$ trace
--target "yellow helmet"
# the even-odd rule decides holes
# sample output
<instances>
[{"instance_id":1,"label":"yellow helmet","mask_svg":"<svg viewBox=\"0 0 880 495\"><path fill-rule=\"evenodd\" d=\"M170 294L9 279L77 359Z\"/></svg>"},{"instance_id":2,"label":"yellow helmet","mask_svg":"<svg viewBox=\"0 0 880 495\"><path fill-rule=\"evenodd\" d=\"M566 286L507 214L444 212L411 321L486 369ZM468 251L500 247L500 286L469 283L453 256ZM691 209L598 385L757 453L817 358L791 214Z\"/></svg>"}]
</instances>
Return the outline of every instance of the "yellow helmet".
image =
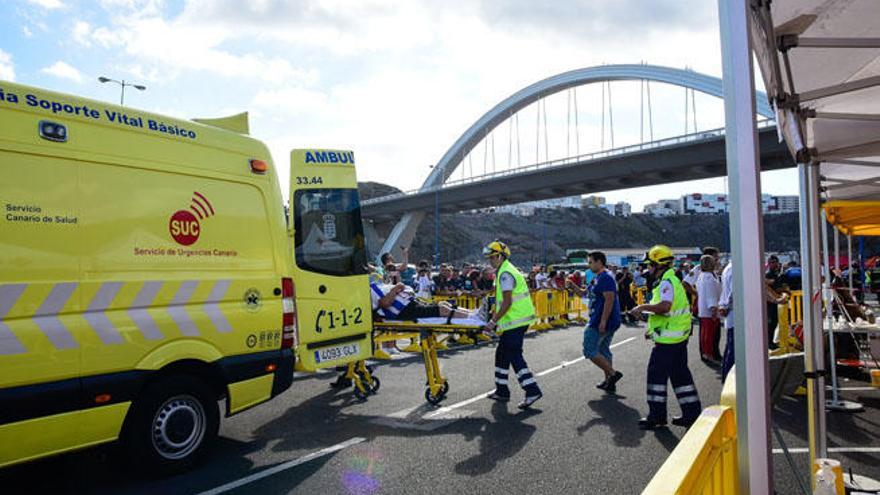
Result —
<instances>
[{"instance_id":1,"label":"yellow helmet","mask_svg":"<svg viewBox=\"0 0 880 495\"><path fill-rule=\"evenodd\" d=\"M646 254L644 262L645 261L657 264L664 264L672 262L674 259L674 252L667 246L658 244L652 247Z\"/></svg>"},{"instance_id":2,"label":"yellow helmet","mask_svg":"<svg viewBox=\"0 0 880 495\"><path fill-rule=\"evenodd\" d=\"M483 255L486 257L496 254L501 254L505 258L509 258L511 253L507 245L501 241L495 240L483 248Z\"/></svg>"}]
</instances>

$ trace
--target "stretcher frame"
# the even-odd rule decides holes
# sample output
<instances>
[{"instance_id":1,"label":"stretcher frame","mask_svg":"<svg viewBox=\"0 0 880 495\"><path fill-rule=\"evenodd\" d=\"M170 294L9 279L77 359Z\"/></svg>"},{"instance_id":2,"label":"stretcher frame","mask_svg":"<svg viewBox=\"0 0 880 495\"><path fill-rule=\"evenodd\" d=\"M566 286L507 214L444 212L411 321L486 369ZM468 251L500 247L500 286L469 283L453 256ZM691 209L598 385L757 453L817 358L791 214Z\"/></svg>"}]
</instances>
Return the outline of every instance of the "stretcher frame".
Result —
<instances>
[{"instance_id":1,"label":"stretcher frame","mask_svg":"<svg viewBox=\"0 0 880 495\"><path fill-rule=\"evenodd\" d=\"M437 355L437 350L447 348L444 342L449 337L453 335L459 336L459 342L466 338L475 345L480 341L488 341L492 339L482 333L483 326L455 324L428 324L404 321L373 322L374 343L393 341L403 338L418 339L420 349L425 367L426 379L426 386L424 395L427 402L433 405L438 405L446 396L450 388L449 381L442 375Z\"/></svg>"}]
</instances>

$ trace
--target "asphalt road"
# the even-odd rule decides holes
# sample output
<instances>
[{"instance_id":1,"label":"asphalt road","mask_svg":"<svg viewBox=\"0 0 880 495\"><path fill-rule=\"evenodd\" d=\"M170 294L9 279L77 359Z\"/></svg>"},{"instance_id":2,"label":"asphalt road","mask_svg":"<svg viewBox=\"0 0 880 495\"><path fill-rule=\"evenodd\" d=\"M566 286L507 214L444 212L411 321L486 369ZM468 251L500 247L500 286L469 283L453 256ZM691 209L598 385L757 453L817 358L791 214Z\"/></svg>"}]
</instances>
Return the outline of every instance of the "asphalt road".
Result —
<instances>
[{"instance_id":1,"label":"asphalt road","mask_svg":"<svg viewBox=\"0 0 880 495\"><path fill-rule=\"evenodd\" d=\"M220 440L203 464L183 475L154 480L135 474L125 466L136 459L122 459L111 445L0 471L0 485L14 493L185 493L336 494L369 495L383 493L589 493L626 494L640 492L685 432L677 427L651 432L640 431L635 423L646 411L644 380L650 345L641 338L642 329L623 327L614 338L615 366L625 374L614 396L593 388L602 372L581 358L581 329L575 326L527 337L524 354L545 395L529 412L515 408L522 392L514 387L514 401L505 405L480 397L492 389L494 345L458 348L441 353L441 365L452 387L441 409L424 403L424 370L420 357L414 356L377 364L376 373L382 383L380 392L365 402L357 402L349 389L338 391L328 387L335 377L332 373L299 377L288 391L268 403L221 422ZM859 415L829 415L829 445L866 447L869 451L836 455L857 473L880 479L880 454L869 449L880 446L880 393L875 390L850 391L870 408ZM787 397L773 415L788 448L806 447L805 399ZM717 371L702 364L696 355L696 339L692 339L690 357L696 383L704 406L717 403L721 387ZM773 455L777 493L799 493L792 470L781 454ZM792 457L802 476L807 474L808 455L796 452ZM670 415L679 413L674 401L670 403Z\"/></svg>"}]
</instances>

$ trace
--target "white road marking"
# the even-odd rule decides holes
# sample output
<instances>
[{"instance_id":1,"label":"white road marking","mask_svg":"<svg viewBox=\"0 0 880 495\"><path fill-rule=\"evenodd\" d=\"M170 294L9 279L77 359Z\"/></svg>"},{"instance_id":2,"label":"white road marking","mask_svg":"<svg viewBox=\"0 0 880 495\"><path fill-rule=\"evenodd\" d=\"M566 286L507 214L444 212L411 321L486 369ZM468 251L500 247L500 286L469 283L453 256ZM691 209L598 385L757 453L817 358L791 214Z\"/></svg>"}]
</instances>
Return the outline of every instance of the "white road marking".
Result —
<instances>
[{"instance_id":1,"label":"white road marking","mask_svg":"<svg viewBox=\"0 0 880 495\"><path fill-rule=\"evenodd\" d=\"M838 387L839 392L840 391L880 391L880 388L867 386L869 387ZM827 390L831 390L831 387L827 387L826 386Z\"/></svg>"},{"instance_id":2,"label":"white road marking","mask_svg":"<svg viewBox=\"0 0 880 495\"><path fill-rule=\"evenodd\" d=\"M880 447L831 447L826 450L830 453L880 453ZM805 447L798 448L789 448L789 453L796 454L800 454L809 453L809 448ZM785 451L779 448L775 448L771 451L775 454L781 454Z\"/></svg>"},{"instance_id":3,"label":"white road marking","mask_svg":"<svg viewBox=\"0 0 880 495\"><path fill-rule=\"evenodd\" d=\"M490 390L471 398L448 406L445 406L435 411L424 416L424 419L429 419L437 416L444 415L454 410L471 404L487 397L487 396L495 390ZM556 366L543 371L534 376L540 377L572 365L584 360L584 356L576 359L562 363ZM627 343L635 339L635 337L631 337L609 346L611 349Z\"/></svg>"},{"instance_id":4,"label":"white road marking","mask_svg":"<svg viewBox=\"0 0 880 495\"><path fill-rule=\"evenodd\" d=\"M330 454L365 441L367 439L360 437L356 437L346 441L293 460L272 467L240 479L201 493L198 495L217 495L259 480L313 460Z\"/></svg>"}]
</instances>

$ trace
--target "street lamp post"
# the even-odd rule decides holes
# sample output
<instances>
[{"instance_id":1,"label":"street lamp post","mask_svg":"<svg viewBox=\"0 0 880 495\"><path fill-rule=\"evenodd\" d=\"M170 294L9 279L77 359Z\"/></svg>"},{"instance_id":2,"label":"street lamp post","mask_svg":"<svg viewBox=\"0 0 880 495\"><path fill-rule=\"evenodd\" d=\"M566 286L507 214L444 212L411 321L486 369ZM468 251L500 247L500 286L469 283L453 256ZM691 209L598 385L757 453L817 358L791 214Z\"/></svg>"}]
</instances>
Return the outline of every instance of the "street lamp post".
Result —
<instances>
[{"instance_id":1,"label":"street lamp post","mask_svg":"<svg viewBox=\"0 0 880 495\"><path fill-rule=\"evenodd\" d=\"M98 78L99 82L104 83L112 82L121 85L121 90L120 105L124 107L124 101L125 87L128 86L132 87L141 91L143 91L147 88L143 85L135 84L127 82L124 80L116 80L102 76Z\"/></svg>"}]
</instances>

